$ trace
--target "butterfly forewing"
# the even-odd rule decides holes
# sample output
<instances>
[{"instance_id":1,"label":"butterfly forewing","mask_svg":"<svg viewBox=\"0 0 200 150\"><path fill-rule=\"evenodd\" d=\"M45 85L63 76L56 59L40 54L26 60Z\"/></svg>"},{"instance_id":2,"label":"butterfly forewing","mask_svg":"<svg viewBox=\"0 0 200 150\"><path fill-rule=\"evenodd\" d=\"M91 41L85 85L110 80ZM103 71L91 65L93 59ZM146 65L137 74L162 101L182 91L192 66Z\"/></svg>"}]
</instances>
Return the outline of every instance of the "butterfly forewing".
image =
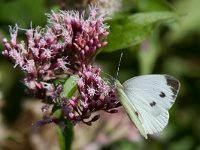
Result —
<instances>
[{"instance_id":1,"label":"butterfly forewing","mask_svg":"<svg viewBox=\"0 0 200 150\"><path fill-rule=\"evenodd\" d=\"M132 78L123 83L124 92L128 98L129 102L134 105L135 109L136 112L140 121L141 121L142 126L144 129L146 134L151 134L156 133L163 130L166 125L167 125L169 117L168 111L174 102L179 90L180 86L179 81L173 77L166 75L142 75L144 76L140 76Z\"/></svg>"}]
</instances>

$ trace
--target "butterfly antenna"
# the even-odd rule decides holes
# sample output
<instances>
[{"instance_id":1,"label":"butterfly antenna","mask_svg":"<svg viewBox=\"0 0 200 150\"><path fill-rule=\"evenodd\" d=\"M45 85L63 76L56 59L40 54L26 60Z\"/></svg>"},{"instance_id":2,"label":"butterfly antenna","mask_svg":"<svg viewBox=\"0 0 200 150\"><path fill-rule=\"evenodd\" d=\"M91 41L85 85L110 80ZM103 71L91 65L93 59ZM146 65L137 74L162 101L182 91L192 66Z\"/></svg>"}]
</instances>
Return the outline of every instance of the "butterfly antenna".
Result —
<instances>
[{"instance_id":1,"label":"butterfly antenna","mask_svg":"<svg viewBox=\"0 0 200 150\"><path fill-rule=\"evenodd\" d=\"M122 51L120 57L119 61L116 75L116 79L118 79L120 66L121 65L121 61L123 56L123 52Z\"/></svg>"},{"instance_id":2,"label":"butterfly antenna","mask_svg":"<svg viewBox=\"0 0 200 150\"><path fill-rule=\"evenodd\" d=\"M114 85L116 86L116 81L118 77L119 73L120 66L123 54L123 51L120 56L120 58L117 71L116 78L113 77L109 74L101 70L101 72L108 76L114 81Z\"/></svg>"}]
</instances>

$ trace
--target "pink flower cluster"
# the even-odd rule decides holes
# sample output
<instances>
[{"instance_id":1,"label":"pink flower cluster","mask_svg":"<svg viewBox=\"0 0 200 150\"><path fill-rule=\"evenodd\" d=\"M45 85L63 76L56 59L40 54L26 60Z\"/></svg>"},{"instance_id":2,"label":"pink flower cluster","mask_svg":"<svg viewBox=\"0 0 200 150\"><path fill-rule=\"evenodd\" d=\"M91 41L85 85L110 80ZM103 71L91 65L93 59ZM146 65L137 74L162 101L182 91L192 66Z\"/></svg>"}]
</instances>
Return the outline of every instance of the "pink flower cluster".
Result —
<instances>
[{"instance_id":1,"label":"pink flower cluster","mask_svg":"<svg viewBox=\"0 0 200 150\"><path fill-rule=\"evenodd\" d=\"M94 60L94 56L97 51L108 43L105 40L108 34L107 30L108 26L104 24L104 16L97 13L97 8L91 6L89 16L85 18L84 13L81 14L75 11L61 11L58 13L52 12L51 14L47 14L49 24L44 28L37 27L34 29L30 29L26 30L26 40L18 43L17 36L20 29L17 25L12 29L11 27L10 30L11 40L3 39L6 49L1 53L10 60L14 65L14 67L19 67L24 71L26 76L23 80L24 84L26 85L29 92L35 96L42 99L50 99L50 103L54 105L55 104L61 107L64 117L74 122L81 121L88 124L98 119L98 116L89 121L83 121L86 119L90 118L92 112L100 110L104 110L108 112L115 112L114 108L117 106L114 87L109 86L99 75L101 69L96 69L95 73L89 64ZM62 85L57 85L54 81L61 78L64 79L74 74L78 74L80 78L77 82L79 95L75 95L69 100L58 95L62 92ZM54 101L59 98L63 100ZM60 102L60 104L56 103Z\"/></svg>"},{"instance_id":2,"label":"pink flower cluster","mask_svg":"<svg viewBox=\"0 0 200 150\"><path fill-rule=\"evenodd\" d=\"M114 113L118 111L114 108L116 108L120 106L120 104L116 97L115 92L115 87L110 85L100 77L100 68L95 69L90 66L91 65L87 66L89 67L83 66L83 71L81 72L80 70L79 75L79 80L77 81L78 85L78 90L81 96L77 97L73 96L70 100L66 101L67 100L64 100L62 105L62 109L64 116L68 118L74 122L72 123L76 123L77 120L79 120L89 125L90 125L100 117L99 115L95 115L92 119L88 119L90 118L92 113L97 111L99 110L103 110L110 113Z\"/></svg>"}]
</instances>

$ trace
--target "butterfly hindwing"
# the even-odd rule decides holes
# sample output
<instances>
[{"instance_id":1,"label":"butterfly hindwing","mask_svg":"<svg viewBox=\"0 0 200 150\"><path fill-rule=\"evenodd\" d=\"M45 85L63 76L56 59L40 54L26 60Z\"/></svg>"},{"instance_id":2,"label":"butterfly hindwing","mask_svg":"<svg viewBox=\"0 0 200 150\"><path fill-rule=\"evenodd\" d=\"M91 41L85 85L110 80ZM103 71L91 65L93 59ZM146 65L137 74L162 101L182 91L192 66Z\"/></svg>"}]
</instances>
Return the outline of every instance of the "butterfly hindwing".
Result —
<instances>
[{"instance_id":1,"label":"butterfly hindwing","mask_svg":"<svg viewBox=\"0 0 200 150\"><path fill-rule=\"evenodd\" d=\"M144 76L140 76L132 78L128 80L123 83L123 90L126 95L129 102L130 103L134 106L134 110L133 110L137 115L146 134L151 134L156 133L162 131L167 124L168 123L169 115L168 110L170 109L174 102L179 90L180 86L179 81L173 77L166 75L142 75Z\"/></svg>"}]
</instances>

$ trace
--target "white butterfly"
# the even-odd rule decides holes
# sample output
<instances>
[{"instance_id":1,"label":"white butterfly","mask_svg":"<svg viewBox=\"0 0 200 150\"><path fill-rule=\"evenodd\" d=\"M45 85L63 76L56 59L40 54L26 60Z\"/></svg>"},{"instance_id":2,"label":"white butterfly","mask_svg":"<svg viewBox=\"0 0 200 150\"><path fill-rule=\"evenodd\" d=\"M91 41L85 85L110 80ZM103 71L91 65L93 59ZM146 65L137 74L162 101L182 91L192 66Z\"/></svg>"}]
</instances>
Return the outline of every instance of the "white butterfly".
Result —
<instances>
[{"instance_id":1,"label":"white butterfly","mask_svg":"<svg viewBox=\"0 0 200 150\"><path fill-rule=\"evenodd\" d=\"M118 96L121 103L123 105L131 120L136 126L142 135L147 139L147 135L150 134L157 133L163 130L167 124L169 119L169 115L168 111L174 103L178 93L180 86L179 81L173 77L168 75L145 75L141 76L134 77L126 81L122 84L118 81L116 81L117 89Z\"/></svg>"}]
</instances>

